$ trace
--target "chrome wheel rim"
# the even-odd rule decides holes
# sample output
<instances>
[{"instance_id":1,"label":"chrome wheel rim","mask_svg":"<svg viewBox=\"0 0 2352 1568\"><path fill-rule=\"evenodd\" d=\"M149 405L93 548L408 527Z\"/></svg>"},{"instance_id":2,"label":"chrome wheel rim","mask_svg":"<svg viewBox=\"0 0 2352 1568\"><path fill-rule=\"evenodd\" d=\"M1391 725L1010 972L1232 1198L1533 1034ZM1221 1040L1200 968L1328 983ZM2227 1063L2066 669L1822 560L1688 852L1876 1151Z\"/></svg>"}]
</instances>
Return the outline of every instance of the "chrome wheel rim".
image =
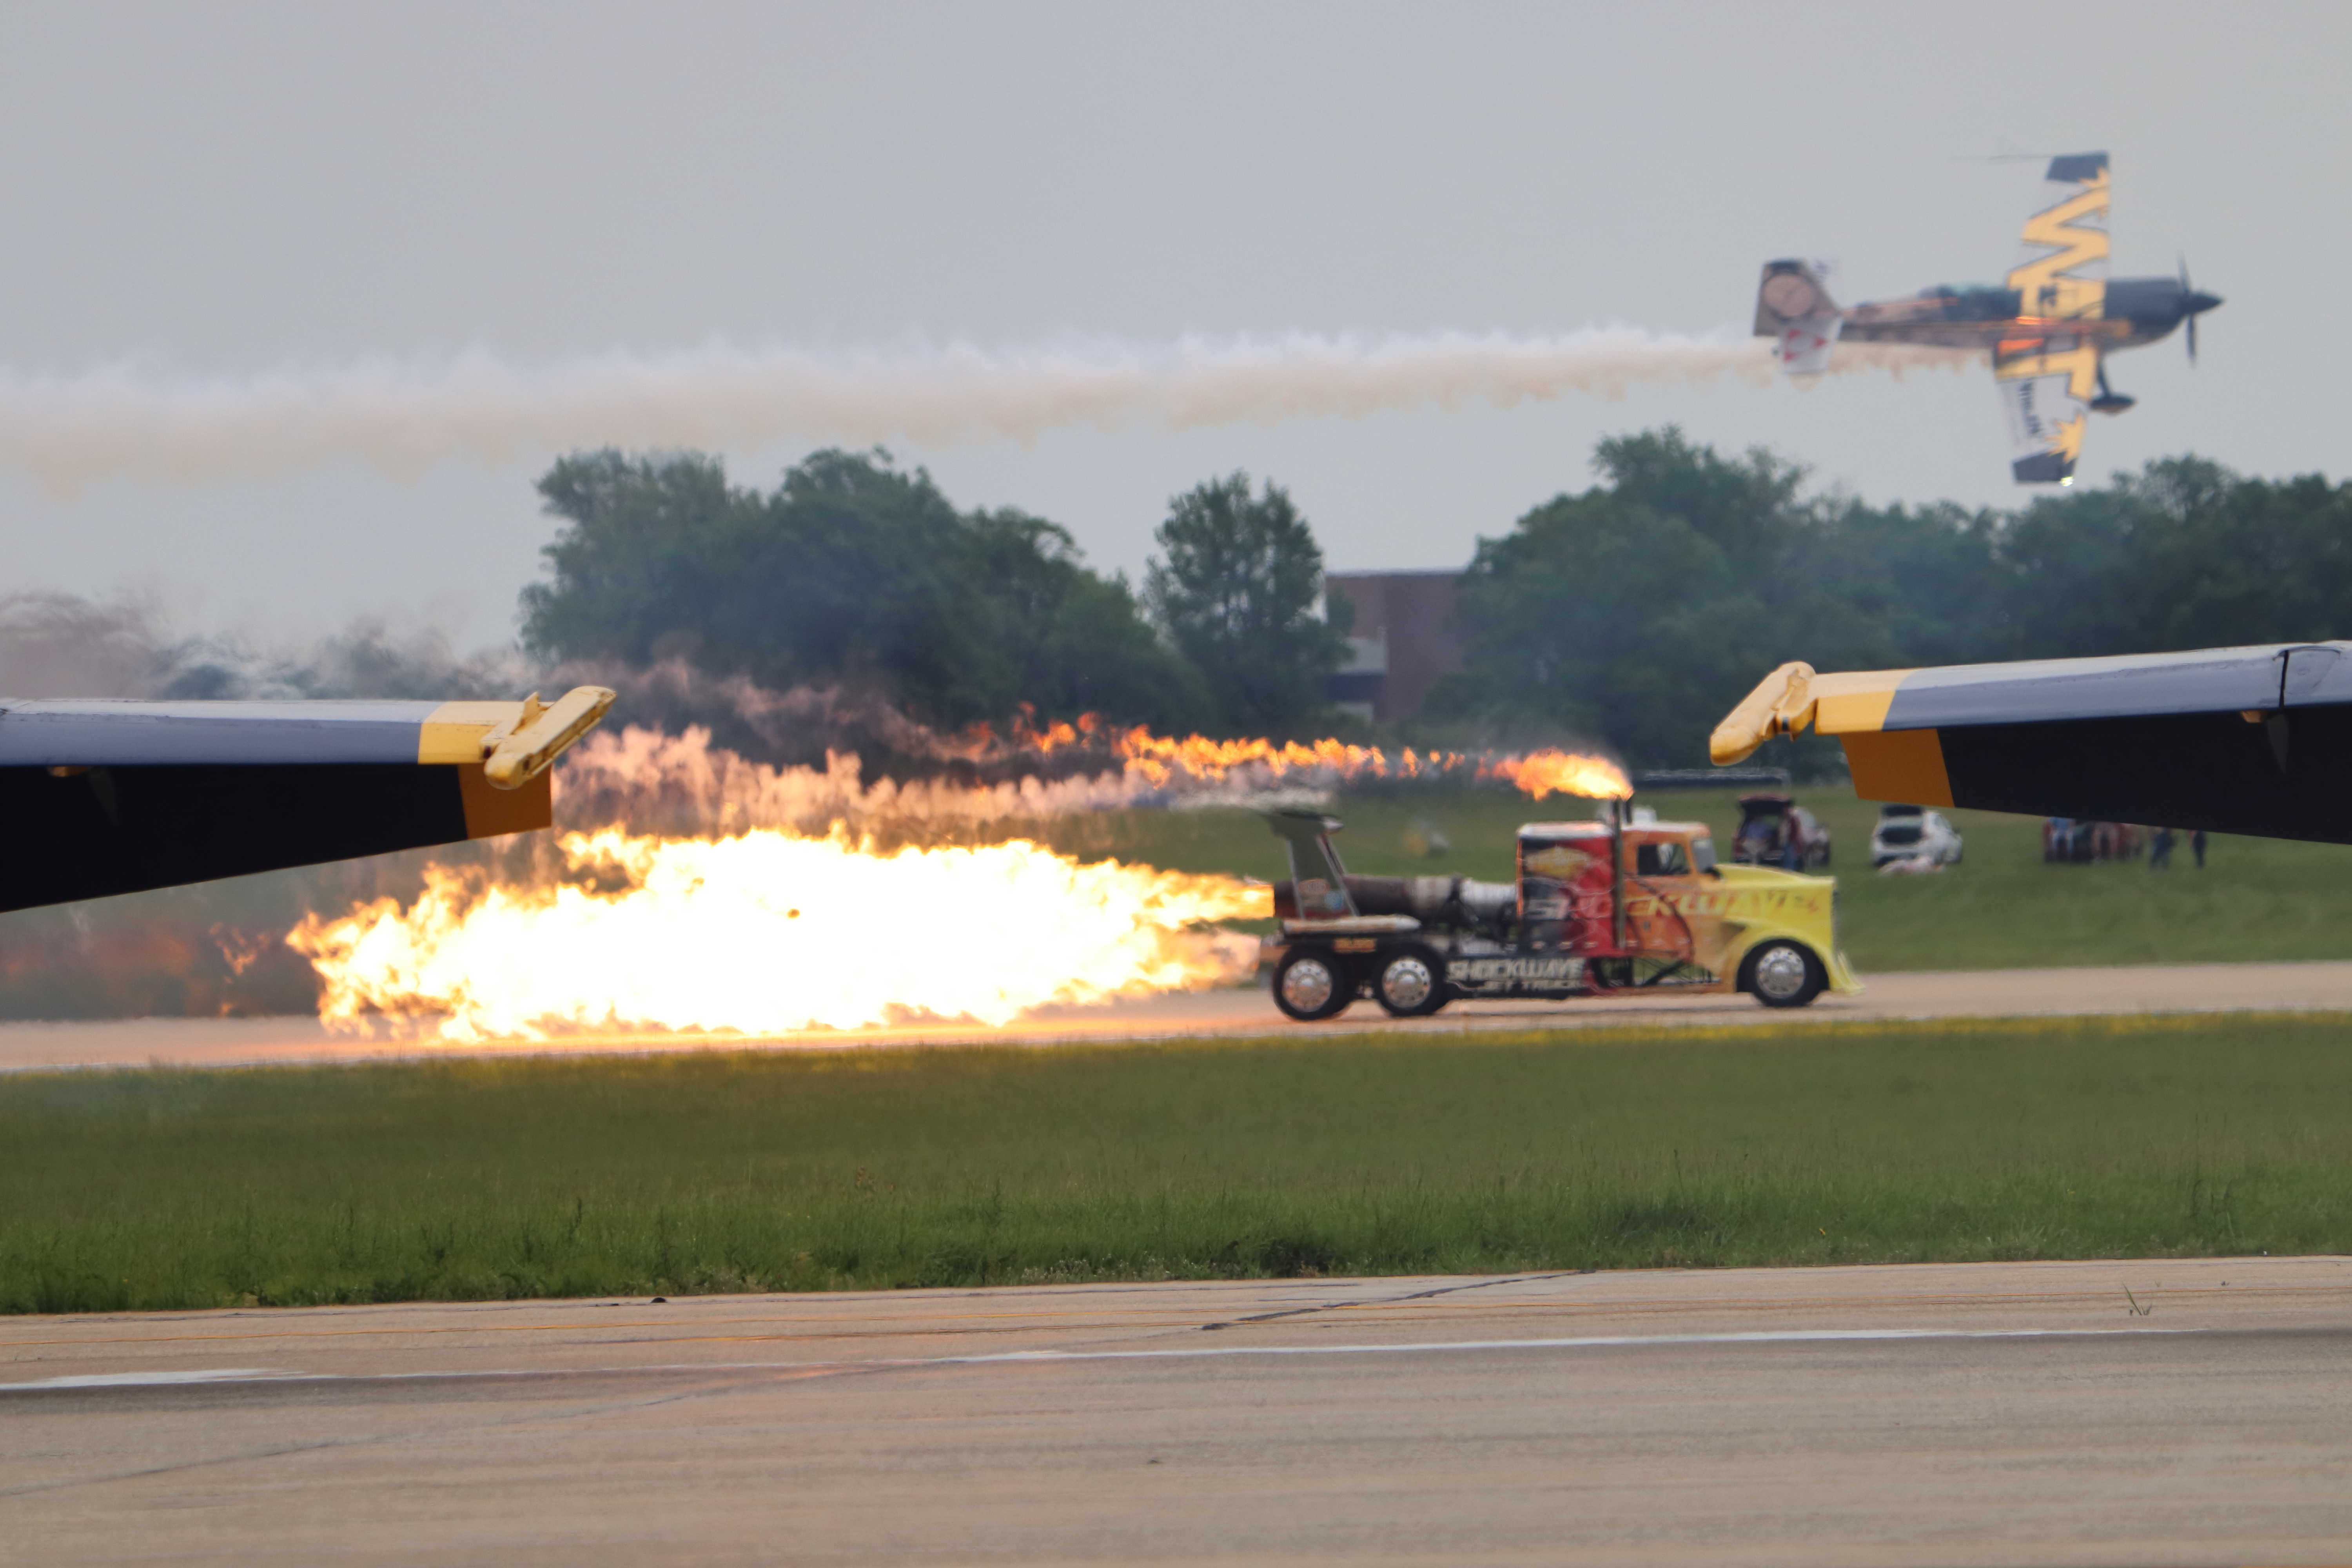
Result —
<instances>
[{"instance_id":1,"label":"chrome wheel rim","mask_svg":"<svg viewBox=\"0 0 2352 1568\"><path fill-rule=\"evenodd\" d=\"M1754 971L1754 985L1761 994L1777 1001L1788 1000L1801 994L1808 982L1808 965L1803 954L1791 946L1777 945L1759 956Z\"/></svg>"},{"instance_id":2,"label":"chrome wheel rim","mask_svg":"<svg viewBox=\"0 0 2352 1568\"><path fill-rule=\"evenodd\" d=\"M1433 988L1434 978L1428 965L1419 958L1407 956L1394 961L1383 971L1381 984L1383 998L1394 1007L1409 1010L1424 1003Z\"/></svg>"},{"instance_id":3,"label":"chrome wheel rim","mask_svg":"<svg viewBox=\"0 0 2352 1568\"><path fill-rule=\"evenodd\" d=\"M1281 981L1282 997L1289 1005L1300 1012L1312 1013L1326 1005L1333 994L1334 984L1331 969L1318 958L1306 958L1294 963L1286 969Z\"/></svg>"}]
</instances>

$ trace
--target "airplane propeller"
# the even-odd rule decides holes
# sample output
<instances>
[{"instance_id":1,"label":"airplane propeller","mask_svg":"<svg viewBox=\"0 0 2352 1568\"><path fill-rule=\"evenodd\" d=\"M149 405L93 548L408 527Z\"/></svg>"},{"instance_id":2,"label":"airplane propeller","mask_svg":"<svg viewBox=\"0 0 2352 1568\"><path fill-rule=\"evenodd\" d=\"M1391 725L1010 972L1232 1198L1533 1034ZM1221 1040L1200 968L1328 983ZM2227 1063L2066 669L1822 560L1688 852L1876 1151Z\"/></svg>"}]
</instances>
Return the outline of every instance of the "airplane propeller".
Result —
<instances>
[{"instance_id":1,"label":"airplane propeller","mask_svg":"<svg viewBox=\"0 0 2352 1568\"><path fill-rule=\"evenodd\" d=\"M2188 355L2192 367L2196 363L2198 337L2197 316L2222 302L2219 298L2196 292L2191 282L2184 254L2180 258L2179 268L2181 296L2181 307L2186 327L2185 340Z\"/></svg>"}]
</instances>

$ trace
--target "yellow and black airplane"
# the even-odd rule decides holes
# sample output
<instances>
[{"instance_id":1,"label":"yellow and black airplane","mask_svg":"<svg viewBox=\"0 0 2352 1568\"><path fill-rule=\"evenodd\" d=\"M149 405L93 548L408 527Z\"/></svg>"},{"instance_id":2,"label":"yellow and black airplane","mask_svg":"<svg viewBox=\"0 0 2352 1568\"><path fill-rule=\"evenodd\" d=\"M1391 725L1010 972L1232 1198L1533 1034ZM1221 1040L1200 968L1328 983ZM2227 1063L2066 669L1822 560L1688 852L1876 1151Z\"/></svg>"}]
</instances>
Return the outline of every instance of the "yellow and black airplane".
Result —
<instances>
[{"instance_id":1,"label":"yellow and black airplane","mask_svg":"<svg viewBox=\"0 0 2352 1568\"><path fill-rule=\"evenodd\" d=\"M0 812L12 827L10 851L0 861L0 911L547 827L551 824L551 764L604 715L615 694L602 687L580 687L545 706L537 701L225 700L0 700Z\"/></svg>"},{"instance_id":2,"label":"yellow and black airplane","mask_svg":"<svg viewBox=\"0 0 2352 1568\"><path fill-rule=\"evenodd\" d=\"M1780 339L1778 357L1790 374L1824 372L1837 341L1898 342L1989 352L2011 422L2013 475L2020 483L2072 483L2089 411L2119 415L2136 402L2108 387L2104 361L2107 353L2160 340L2186 322L2188 355L2196 360L2196 317L2223 301L2192 288L2184 261L2178 277L2108 280L2110 174L2106 153L2057 156L2048 167L2043 202L2022 229L2026 258L1997 286L1938 286L1912 299L1839 308L1813 268L1800 260L1774 260L1764 267L1755 321L1755 333Z\"/></svg>"}]
</instances>

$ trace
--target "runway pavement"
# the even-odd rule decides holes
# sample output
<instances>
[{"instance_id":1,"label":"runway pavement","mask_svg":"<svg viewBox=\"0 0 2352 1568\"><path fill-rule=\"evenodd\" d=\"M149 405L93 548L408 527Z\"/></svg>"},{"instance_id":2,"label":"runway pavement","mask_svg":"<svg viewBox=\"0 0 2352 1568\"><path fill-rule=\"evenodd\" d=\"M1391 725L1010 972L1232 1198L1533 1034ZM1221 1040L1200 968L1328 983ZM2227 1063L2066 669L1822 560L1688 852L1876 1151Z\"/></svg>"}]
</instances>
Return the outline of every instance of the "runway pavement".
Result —
<instances>
[{"instance_id":1,"label":"runway pavement","mask_svg":"<svg viewBox=\"0 0 2352 1568\"><path fill-rule=\"evenodd\" d=\"M2352 1560L2352 1259L2231 1259L1189 1284L0 1320L0 1561L31 1563L1609 1563L1936 1564L2320 1563Z\"/></svg>"},{"instance_id":2,"label":"runway pavement","mask_svg":"<svg viewBox=\"0 0 2352 1568\"><path fill-rule=\"evenodd\" d=\"M1047 1045L1082 1041L1364 1031L1446 1033L1485 1029L1571 1028L1652 1025L1717 1026L1809 1021L1827 1024L1958 1016L2030 1016L2144 1012L2352 1011L2352 962L2295 963L1894 973L1869 977L1858 996L1827 996L1801 1013L1771 1012L1745 995L1588 999L1566 1002L1457 1004L1433 1018L1398 1022L1367 1001L1330 1023L1305 1026L1284 1020L1262 988L1170 995L1086 1007L1051 1007L998 1030L967 1021L765 1037L608 1034L466 1044L332 1033L314 1019L145 1019L110 1022L0 1025L0 1071L64 1067L142 1066L157 1061L205 1066L403 1058L423 1055L766 1048L816 1049L990 1043Z\"/></svg>"}]
</instances>

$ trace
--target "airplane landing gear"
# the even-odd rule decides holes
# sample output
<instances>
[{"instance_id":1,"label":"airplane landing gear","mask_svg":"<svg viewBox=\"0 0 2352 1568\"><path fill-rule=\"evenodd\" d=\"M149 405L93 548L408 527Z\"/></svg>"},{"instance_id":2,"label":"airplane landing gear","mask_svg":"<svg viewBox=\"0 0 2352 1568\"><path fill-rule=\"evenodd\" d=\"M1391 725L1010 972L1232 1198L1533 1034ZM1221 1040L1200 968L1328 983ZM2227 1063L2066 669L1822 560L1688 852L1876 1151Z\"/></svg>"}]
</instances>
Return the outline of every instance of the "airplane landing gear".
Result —
<instances>
[{"instance_id":1,"label":"airplane landing gear","mask_svg":"<svg viewBox=\"0 0 2352 1568\"><path fill-rule=\"evenodd\" d=\"M2108 384L2103 358L2098 371L2097 395L2087 405L2092 410L2109 415L2119 415L2135 405L2137 400L2133 397L2114 393Z\"/></svg>"}]
</instances>

